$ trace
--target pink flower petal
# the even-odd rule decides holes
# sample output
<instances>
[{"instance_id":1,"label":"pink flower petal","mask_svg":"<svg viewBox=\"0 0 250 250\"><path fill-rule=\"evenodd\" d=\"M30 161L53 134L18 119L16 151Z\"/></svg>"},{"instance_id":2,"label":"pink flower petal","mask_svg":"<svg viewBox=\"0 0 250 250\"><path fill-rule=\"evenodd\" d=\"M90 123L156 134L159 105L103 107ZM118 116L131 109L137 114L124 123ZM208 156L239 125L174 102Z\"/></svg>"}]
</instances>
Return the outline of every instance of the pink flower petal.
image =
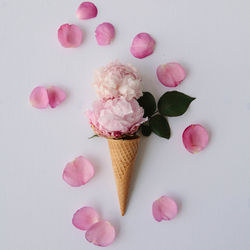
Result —
<instances>
[{"instance_id":1,"label":"pink flower petal","mask_svg":"<svg viewBox=\"0 0 250 250\"><path fill-rule=\"evenodd\" d=\"M110 23L103 23L99 25L98 25L95 31L95 35L96 37L97 43L102 46L109 45L113 39L115 35L115 31L114 26Z\"/></svg>"},{"instance_id":2,"label":"pink flower petal","mask_svg":"<svg viewBox=\"0 0 250 250\"><path fill-rule=\"evenodd\" d=\"M53 86L47 89L49 100L49 105L52 107L50 108L54 108L64 101L66 97L66 93L61 89L59 87Z\"/></svg>"},{"instance_id":3,"label":"pink flower petal","mask_svg":"<svg viewBox=\"0 0 250 250\"><path fill-rule=\"evenodd\" d=\"M130 50L130 51L134 57L141 59L150 55L153 53L155 46L155 42L153 38L147 33L138 33L133 40Z\"/></svg>"},{"instance_id":4,"label":"pink flower petal","mask_svg":"<svg viewBox=\"0 0 250 250\"><path fill-rule=\"evenodd\" d=\"M182 137L185 148L191 153L197 153L204 149L207 146L209 138L208 133L204 127L198 124L194 124L189 126L184 130Z\"/></svg>"},{"instance_id":5,"label":"pink flower petal","mask_svg":"<svg viewBox=\"0 0 250 250\"><path fill-rule=\"evenodd\" d=\"M168 87L175 87L177 86L185 79L186 75L186 74L184 70L180 64L176 63L166 63L168 64L163 64L158 66L157 71L157 76L159 81L164 85Z\"/></svg>"},{"instance_id":6,"label":"pink flower petal","mask_svg":"<svg viewBox=\"0 0 250 250\"><path fill-rule=\"evenodd\" d=\"M58 39L62 46L66 48L74 48L79 47L82 42L82 32L80 28L76 25L72 24L63 24L58 30Z\"/></svg>"},{"instance_id":7,"label":"pink flower petal","mask_svg":"<svg viewBox=\"0 0 250 250\"><path fill-rule=\"evenodd\" d=\"M97 15L97 11L98 13L96 6L91 2L84 2L82 3L81 3L76 12L77 17L82 20L86 19L90 19L96 17Z\"/></svg>"},{"instance_id":8,"label":"pink flower petal","mask_svg":"<svg viewBox=\"0 0 250 250\"><path fill-rule=\"evenodd\" d=\"M63 174L63 178L65 182L74 187L78 187L87 183L94 175L94 169L92 164L87 159L82 156L78 156L74 161L67 164L64 170Z\"/></svg>"},{"instance_id":9,"label":"pink flower petal","mask_svg":"<svg viewBox=\"0 0 250 250\"><path fill-rule=\"evenodd\" d=\"M115 237L115 230L113 226L107 221L103 221L105 220L96 223L86 232L85 237L88 241L93 243L95 245L104 247L109 245L114 241Z\"/></svg>"},{"instance_id":10,"label":"pink flower petal","mask_svg":"<svg viewBox=\"0 0 250 250\"><path fill-rule=\"evenodd\" d=\"M87 230L93 225L99 221L99 215L95 210L94 208L90 207L83 207L76 211L76 212L73 216L72 220L72 224L77 228L81 230Z\"/></svg>"},{"instance_id":11,"label":"pink flower petal","mask_svg":"<svg viewBox=\"0 0 250 250\"><path fill-rule=\"evenodd\" d=\"M178 208L176 203L174 200L167 196L161 196L158 200L154 201L153 205L152 206L152 211L154 219L159 222L163 220L170 220L176 217L178 210Z\"/></svg>"},{"instance_id":12,"label":"pink flower petal","mask_svg":"<svg viewBox=\"0 0 250 250\"><path fill-rule=\"evenodd\" d=\"M43 109L48 107L49 101L48 95L47 91L45 87L37 86L39 87L34 88L31 93L30 96L30 101L33 107L40 109Z\"/></svg>"}]
</instances>

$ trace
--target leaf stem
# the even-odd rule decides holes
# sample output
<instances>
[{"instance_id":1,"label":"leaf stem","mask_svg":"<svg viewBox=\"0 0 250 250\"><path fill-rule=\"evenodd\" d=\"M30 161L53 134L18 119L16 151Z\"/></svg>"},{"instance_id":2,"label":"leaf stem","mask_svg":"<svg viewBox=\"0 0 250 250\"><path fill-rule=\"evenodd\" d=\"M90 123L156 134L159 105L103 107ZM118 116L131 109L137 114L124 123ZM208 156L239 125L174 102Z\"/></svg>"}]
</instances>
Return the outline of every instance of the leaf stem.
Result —
<instances>
[{"instance_id":1,"label":"leaf stem","mask_svg":"<svg viewBox=\"0 0 250 250\"><path fill-rule=\"evenodd\" d=\"M151 117L159 112L157 109L150 117Z\"/></svg>"},{"instance_id":2,"label":"leaf stem","mask_svg":"<svg viewBox=\"0 0 250 250\"><path fill-rule=\"evenodd\" d=\"M92 136L87 138L90 139L91 139L95 137L99 137L97 136L99 135L95 134Z\"/></svg>"}]
</instances>

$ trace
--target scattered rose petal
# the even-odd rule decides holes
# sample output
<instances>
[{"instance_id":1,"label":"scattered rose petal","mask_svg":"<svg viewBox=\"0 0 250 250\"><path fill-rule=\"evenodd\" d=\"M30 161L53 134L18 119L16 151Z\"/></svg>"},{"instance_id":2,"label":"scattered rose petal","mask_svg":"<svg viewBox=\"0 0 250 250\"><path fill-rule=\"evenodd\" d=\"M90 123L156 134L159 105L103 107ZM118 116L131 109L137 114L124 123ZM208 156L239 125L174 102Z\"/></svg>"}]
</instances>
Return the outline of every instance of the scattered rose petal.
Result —
<instances>
[{"instance_id":1,"label":"scattered rose petal","mask_svg":"<svg viewBox=\"0 0 250 250\"><path fill-rule=\"evenodd\" d=\"M163 64L158 66L157 71L157 76L159 81L164 85L168 87L175 87L177 86L185 79L186 75L186 74L184 70L180 64L176 63L166 63L168 64Z\"/></svg>"},{"instance_id":2,"label":"scattered rose petal","mask_svg":"<svg viewBox=\"0 0 250 250\"><path fill-rule=\"evenodd\" d=\"M82 3L81 3L76 12L77 17L82 20L86 19L90 19L96 17L97 15L97 11L98 13L96 6L91 2L84 2Z\"/></svg>"},{"instance_id":3,"label":"scattered rose petal","mask_svg":"<svg viewBox=\"0 0 250 250\"><path fill-rule=\"evenodd\" d=\"M76 211L76 212L73 216L72 220L72 224L77 228L81 230L87 230L93 225L99 221L99 215L95 210L94 208L90 207L83 207Z\"/></svg>"},{"instance_id":4,"label":"scattered rose petal","mask_svg":"<svg viewBox=\"0 0 250 250\"><path fill-rule=\"evenodd\" d=\"M90 163L91 162L82 156L78 156L74 161L67 164L64 170L63 175L63 179L70 185L74 187L78 187L87 183L94 175L94 170L93 165Z\"/></svg>"},{"instance_id":5,"label":"scattered rose petal","mask_svg":"<svg viewBox=\"0 0 250 250\"><path fill-rule=\"evenodd\" d=\"M95 35L96 37L97 43L102 46L109 45L113 39L115 35L115 31L114 26L110 23L103 23L99 25L98 25L95 31Z\"/></svg>"},{"instance_id":6,"label":"scattered rose petal","mask_svg":"<svg viewBox=\"0 0 250 250\"><path fill-rule=\"evenodd\" d=\"M66 48L74 48L79 47L82 42L82 32L80 28L76 25L72 24L63 24L58 30L58 39L62 46Z\"/></svg>"},{"instance_id":7,"label":"scattered rose petal","mask_svg":"<svg viewBox=\"0 0 250 250\"><path fill-rule=\"evenodd\" d=\"M34 88L31 93L30 96L30 101L33 107L40 109L43 109L48 107L49 101L48 95L47 91L45 87L37 86L39 87Z\"/></svg>"},{"instance_id":8,"label":"scattered rose petal","mask_svg":"<svg viewBox=\"0 0 250 250\"><path fill-rule=\"evenodd\" d=\"M130 50L130 51L134 57L141 59L150 55L153 53L155 45L155 42L153 38L147 33L138 33L133 40Z\"/></svg>"},{"instance_id":9,"label":"scattered rose petal","mask_svg":"<svg viewBox=\"0 0 250 250\"><path fill-rule=\"evenodd\" d=\"M174 200L167 196L161 196L158 200L154 201L153 205L152 206L152 211L154 219L159 222L163 220L170 220L177 216L178 208L176 203Z\"/></svg>"},{"instance_id":10,"label":"scattered rose petal","mask_svg":"<svg viewBox=\"0 0 250 250\"><path fill-rule=\"evenodd\" d=\"M115 237L115 230L113 226L107 221L103 221L105 220L96 223L86 232L85 237L88 241L93 243L95 245L104 247L109 245L114 241Z\"/></svg>"},{"instance_id":11,"label":"scattered rose petal","mask_svg":"<svg viewBox=\"0 0 250 250\"><path fill-rule=\"evenodd\" d=\"M194 124L189 126L184 130L182 137L185 148L191 153L197 153L204 149L207 146L209 137L208 134L208 133L204 127L198 124Z\"/></svg>"},{"instance_id":12,"label":"scattered rose petal","mask_svg":"<svg viewBox=\"0 0 250 250\"><path fill-rule=\"evenodd\" d=\"M53 86L47 89L49 100L49 105L52 107L50 108L54 108L64 101L66 97L66 93L61 89L59 87Z\"/></svg>"}]
</instances>

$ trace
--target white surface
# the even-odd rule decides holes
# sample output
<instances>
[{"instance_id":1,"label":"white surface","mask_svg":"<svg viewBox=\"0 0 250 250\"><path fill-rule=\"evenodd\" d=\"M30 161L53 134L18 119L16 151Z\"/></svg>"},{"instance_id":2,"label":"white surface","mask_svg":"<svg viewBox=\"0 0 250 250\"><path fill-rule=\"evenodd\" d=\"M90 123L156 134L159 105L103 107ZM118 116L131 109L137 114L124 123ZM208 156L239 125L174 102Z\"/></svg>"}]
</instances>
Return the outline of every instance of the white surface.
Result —
<instances>
[{"instance_id":1,"label":"white surface","mask_svg":"<svg viewBox=\"0 0 250 250\"><path fill-rule=\"evenodd\" d=\"M0 102L0 164L1 168L0 183L0 250L63 250L98 249L84 240L84 232L75 229L71 223L71 217L76 210L85 205L93 206L101 213L102 217L111 221L116 227L118 234L115 242L107 249L182 250L250 250L250 128L250 86L249 82L250 44L250 1L217 0L203 1L198 0L124 1L111 0L95 1L99 10L98 18L87 21L78 21L74 12L81 1L43 0L0 0L0 79L1 83ZM169 119L172 129L172 138L168 141L152 135L149 139L144 139L140 148L129 206L125 217L120 216L107 144L104 139L87 139L92 133L84 113L96 96L91 85L94 69L117 58L124 62L131 62L142 72L146 90L153 92L158 97L168 90L157 81L155 71L158 65L165 62L177 61L183 64L188 72L188 78L176 89L197 98L183 117ZM96 166L96 176L85 186L76 189L69 186L60 178L65 164L81 154L88 157ZM68 90L68 100L55 110L37 110L31 107L28 100L30 92L36 85L48 85L56 84ZM211 138L208 148L198 155L192 155L184 149L181 138L182 132L190 123L201 123L209 130ZM179 201L180 212L174 221L158 223L151 216L151 203L163 194L171 195ZM57 41L57 28L64 23L77 23L85 30L86 38L83 45L77 49L63 49ZM133 36L142 31L150 32L157 42L155 54L140 61L130 56L129 49ZM112 46L99 47L96 43L93 33L96 26L103 21L110 21L115 25L117 34Z\"/></svg>"}]
</instances>

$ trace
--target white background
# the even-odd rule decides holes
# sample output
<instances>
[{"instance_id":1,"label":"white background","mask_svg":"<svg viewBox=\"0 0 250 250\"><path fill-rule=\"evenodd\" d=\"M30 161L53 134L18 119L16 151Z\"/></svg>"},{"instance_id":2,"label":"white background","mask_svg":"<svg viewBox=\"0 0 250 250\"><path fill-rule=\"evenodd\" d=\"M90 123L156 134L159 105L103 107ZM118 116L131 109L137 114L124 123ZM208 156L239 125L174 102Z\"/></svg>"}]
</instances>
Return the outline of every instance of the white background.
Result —
<instances>
[{"instance_id":1,"label":"white background","mask_svg":"<svg viewBox=\"0 0 250 250\"><path fill-rule=\"evenodd\" d=\"M77 20L75 12L81 1L59 0L0 0L0 170L0 250L63 250L98 249L84 239L84 232L72 227L71 220L74 211L83 206L94 206L104 218L110 220L117 230L117 239L108 249L153 250L245 250L250 249L250 110L250 2L246 0L163 0L159 1L133 0L120 1L114 0L95 0L99 13L96 19L84 21ZM152 91L157 98L169 89L158 83L155 72L157 66L162 63L176 61L182 64L188 73L187 79L176 89L197 98L183 117L169 119L173 134L169 141L153 135L142 141L133 180L129 206L125 217L120 216L107 142L100 138L88 140L92 133L84 114L96 97L91 85L94 70L118 58L123 63L132 62L142 73L146 91ZM61 178L65 164L81 154L93 161L97 175L87 184L79 188L71 188ZM38 110L29 105L29 94L36 85L58 85L67 91L68 99L56 109ZM184 149L181 137L183 130L192 123L199 123L206 127L210 135L209 146L202 152L193 156ZM173 221L157 223L153 219L151 213L152 202L164 194L170 195L178 201L180 212ZM57 39L57 30L62 23L74 23L80 25L85 34L84 44L76 49L66 49L61 47ZM153 55L142 60L133 58L129 51L132 39L138 32L148 32L155 38L157 45ZM99 47L95 41L94 32L96 26L103 21L113 22L116 29L116 37L111 46Z\"/></svg>"}]
</instances>

